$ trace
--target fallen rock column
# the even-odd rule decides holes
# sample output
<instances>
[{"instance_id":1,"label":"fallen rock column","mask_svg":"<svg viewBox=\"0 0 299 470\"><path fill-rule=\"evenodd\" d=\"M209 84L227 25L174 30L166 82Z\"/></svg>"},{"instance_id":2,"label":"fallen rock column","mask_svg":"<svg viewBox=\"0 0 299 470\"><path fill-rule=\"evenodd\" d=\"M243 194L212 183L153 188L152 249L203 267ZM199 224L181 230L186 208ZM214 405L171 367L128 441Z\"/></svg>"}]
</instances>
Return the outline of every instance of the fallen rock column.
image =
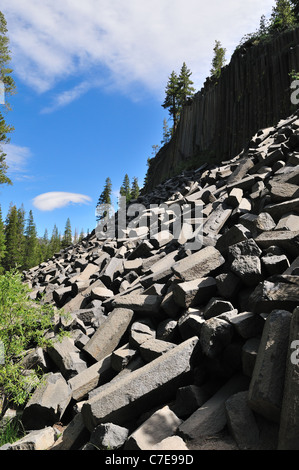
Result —
<instances>
[{"instance_id":1,"label":"fallen rock column","mask_svg":"<svg viewBox=\"0 0 299 470\"><path fill-rule=\"evenodd\" d=\"M102 423L109 422L119 425L123 425L126 421L131 420L157 404L170 398L179 386L181 386L190 370L190 359L198 340L196 336L182 343L146 365L121 379L104 387L96 396L85 402L82 408L82 414L86 427L92 432L95 426Z\"/></svg>"},{"instance_id":2,"label":"fallen rock column","mask_svg":"<svg viewBox=\"0 0 299 470\"><path fill-rule=\"evenodd\" d=\"M299 441L298 437L299 433L299 403L298 399L299 395L299 360L297 352L299 344L297 343L299 338L299 306L293 312L291 321L288 352L286 366L285 386L283 396L281 415L278 446L278 450L299 450Z\"/></svg>"},{"instance_id":3,"label":"fallen rock column","mask_svg":"<svg viewBox=\"0 0 299 470\"><path fill-rule=\"evenodd\" d=\"M267 318L265 324L251 381L249 390L248 399L249 406L256 412L268 419L275 422L279 422L282 400L286 363L291 313L283 310L274 310Z\"/></svg>"}]
</instances>

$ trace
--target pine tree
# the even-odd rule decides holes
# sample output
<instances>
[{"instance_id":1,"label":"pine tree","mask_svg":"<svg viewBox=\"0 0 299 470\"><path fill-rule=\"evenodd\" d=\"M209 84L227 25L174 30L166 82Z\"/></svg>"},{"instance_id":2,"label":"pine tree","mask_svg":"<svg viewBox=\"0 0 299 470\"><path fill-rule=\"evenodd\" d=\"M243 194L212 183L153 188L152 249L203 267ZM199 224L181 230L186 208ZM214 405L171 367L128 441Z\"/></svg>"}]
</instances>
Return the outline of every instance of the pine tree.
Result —
<instances>
[{"instance_id":1,"label":"pine tree","mask_svg":"<svg viewBox=\"0 0 299 470\"><path fill-rule=\"evenodd\" d=\"M11 204L6 218L5 225L6 252L3 261L3 265L5 270L9 270L12 268L16 268L20 263L18 248L18 212L16 206Z\"/></svg>"},{"instance_id":2,"label":"pine tree","mask_svg":"<svg viewBox=\"0 0 299 470\"><path fill-rule=\"evenodd\" d=\"M112 186L111 179L107 176L104 188L99 198L96 209L96 220L98 221L108 216L109 218L110 214L108 205L110 207L112 202L111 198L112 190Z\"/></svg>"},{"instance_id":3,"label":"pine tree","mask_svg":"<svg viewBox=\"0 0 299 470\"><path fill-rule=\"evenodd\" d=\"M6 250L5 229L4 224L2 218L2 214L1 207L0 205L0 275L3 271L3 268L2 263L4 256L5 258Z\"/></svg>"},{"instance_id":4,"label":"pine tree","mask_svg":"<svg viewBox=\"0 0 299 470\"><path fill-rule=\"evenodd\" d=\"M68 218L66 222L64 233L61 244L62 248L66 248L72 244L72 232L70 219Z\"/></svg>"},{"instance_id":5,"label":"pine tree","mask_svg":"<svg viewBox=\"0 0 299 470\"><path fill-rule=\"evenodd\" d=\"M140 193L140 189L138 183L138 178L136 177L134 177L131 189L131 200L134 200L138 198Z\"/></svg>"},{"instance_id":6,"label":"pine tree","mask_svg":"<svg viewBox=\"0 0 299 470\"><path fill-rule=\"evenodd\" d=\"M213 51L214 51L214 56L212 62L212 68L210 72L211 72L212 77L216 78L217 79L220 77L222 68L225 65L226 59L225 60L226 49L222 47L221 42L217 40L216 39L215 44Z\"/></svg>"},{"instance_id":7,"label":"pine tree","mask_svg":"<svg viewBox=\"0 0 299 470\"><path fill-rule=\"evenodd\" d=\"M48 231L46 227L43 238L39 241L41 251L42 261L45 261L49 259L50 257L50 243L48 233Z\"/></svg>"},{"instance_id":8,"label":"pine tree","mask_svg":"<svg viewBox=\"0 0 299 470\"><path fill-rule=\"evenodd\" d=\"M260 24L258 32L258 37L265 36L269 33L269 25L267 20L265 16L266 15L262 15L260 19Z\"/></svg>"},{"instance_id":9,"label":"pine tree","mask_svg":"<svg viewBox=\"0 0 299 470\"><path fill-rule=\"evenodd\" d=\"M25 249L25 233L24 235L25 227L25 210L23 204L22 205L17 211L18 219L18 243L19 263L21 267L24 259Z\"/></svg>"},{"instance_id":10,"label":"pine tree","mask_svg":"<svg viewBox=\"0 0 299 470\"><path fill-rule=\"evenodd\" d=\"M270 22L270 31L282 31L289 28L295 24L295 15L290 1L286 0L276 0L276 3L272 10Z\"/></svg>"},{"instance_id":11,"label":"pine tree","mask_svg":"<svg viewBox=\"0 0 299 470\"><path fill-rule=\"evenodd\" d=\"M12 69L8 67L8 65L11 59L9 47L9 39L7 35L7 23L2 12L0 12L0 75L1 87L4 88L5 98L9 95L14 94L16 89L14 81L11 75ZM0 113L0 143L5 143L9 142L8 134L14 130L13 127L7 124L2 113ZM7 165L5 161L6 154L5 154L0 147L0 184L12 184L10 179L6 176L7 169ZM6 99L5 105L7 110L11 109Z\"/></svg>"},{"instance_id":12,"label":"pine tree","mask_svg":"<svg viewBox=\"0 0 299 470\"><path fill-rule=\"evenodd\" d=\"M178 78L179 96L179 109L180 113L183 107L186 103L188 99L192 98L195 92L195 88L193 86L193 81L189 77L193 74L192 73L187 67L186 63L184 62L181 68L180 74Z\"/></svg>"},{"instance_id":13,"label":"pine tree","mask_svg":"<svg viewBox=\"0 0 299 470\"><path fill-rule=\"evenodd\" d=\"M162 146L163 145L167 144L170 140L171 139L172 131L169 127L166 119L164 117L163 124L163 138L161 142Z\"/></svg>"},{"instance_id":14,"label":"pine tree","mask_svg":"<svg viewBox=\"0 0 299 470\"><path fill-rule=\"evenodd\" d=\"M33 215L32 211L30 209L26 228L25 231L25 244L24 257L23 268L27 270L39 264L40 258L39 244L38 241L36 227L34 222Z\"/></svg>"},{"instance_id":15,"label":"pine tree","mask_svg":"<svg viewBox=\"0 0 299 470\"><path fill-rule=\"evenodd\" d=\"M74 233L73 243L76 244L78 243L79 237L78 232L76 227Z\"/></svg>"},{"instance_id":16,"label":"pine tree","mask_svg":"<svg viewBox=\"0 0 299 470\"><path fill-rule=\"evenodd\" d=\"M179 88L179 81L177 74L173 71L170 76L165 90L165 94L166 94L164 102L162 105L163 108L168 109L171 116L173 120L173 130L175 131L178 123L180 112Z\"/></svg>"},{"instance_id":17,"label":"pine tree","mask_svg":"<svg viewBox=\"0 0 299 470\"><path fill-rule=\"evenodd\" d=\"M80 242L84 239L85 235L83 228L82 228L80 233L78 242Z\"/></svg>"},{"instance_id":18,"label":"pine tree","mask_svg":"<svg viewBox=\"0 0 299 470\"><path fill-rule=\"evenodd\" d=\"M130 184L130 180L128 174L126 174L122 185L120 189L120 196L126 197L126 203L129 203L131 196Z\"/></svg>"},{"instance_id":19,"label":"pine tree","mask_svg":"<svg viewBox=\"0 0 299 470\"><path fill-rule=\"evenodd\" d=\"M51 258L54 254L59 252L61 248L61 241L57 226L55 224L53 229L52 234L50 241L49 252Z\"/></svg>"}]
</instances>

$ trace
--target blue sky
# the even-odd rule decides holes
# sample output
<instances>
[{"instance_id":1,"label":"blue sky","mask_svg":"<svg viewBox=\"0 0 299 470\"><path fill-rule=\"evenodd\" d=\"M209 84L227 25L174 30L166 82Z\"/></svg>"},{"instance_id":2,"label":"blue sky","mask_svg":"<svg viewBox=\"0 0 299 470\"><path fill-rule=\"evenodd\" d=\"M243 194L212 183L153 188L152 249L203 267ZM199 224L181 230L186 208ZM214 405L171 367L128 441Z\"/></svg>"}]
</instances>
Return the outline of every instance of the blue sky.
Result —
<instances>
[{"instance_id":1,"label":"blue sky","mask_svg":"<svg viewBox=\"0 0 299 470\"><path fill-rule=\"evenodd\" d=\"M27 215L32 210L39 235L43 235L46 227L51 235L55 223L62 233L68 216L74 232L95 228L95 207L107 177L111 177L114 195L118 191L126 172L132 180L135 175L142 187L147 167L147 158L152 156L152 146L161 143L163 119L169 117L167 111L162 108L166 83L172 70L179 72L184 60L191 70L195 88L199 91L210 71L215 39L227 49L227 61L243 35L257 30L262 13L269 16L275 2L271 0L228 1L214 0L207 2L200 0L68 0L2 0L1 9L7 20L17 94L8 98L13 110L6 115L7 121L15 127L10 143L5 149L13 186L0 186L0 202L4 218L11 202L19 207L23 204Z\"/></svg>"}]
</instances>

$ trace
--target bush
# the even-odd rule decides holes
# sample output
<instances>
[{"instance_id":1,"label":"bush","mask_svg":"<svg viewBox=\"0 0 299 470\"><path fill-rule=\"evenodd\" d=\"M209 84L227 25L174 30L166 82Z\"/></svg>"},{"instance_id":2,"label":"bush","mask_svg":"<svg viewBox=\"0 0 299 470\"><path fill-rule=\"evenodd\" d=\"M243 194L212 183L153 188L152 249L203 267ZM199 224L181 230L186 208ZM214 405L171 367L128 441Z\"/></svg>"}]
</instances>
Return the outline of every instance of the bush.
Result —
<instances>
[{"instance_id":1,"label":"bush","mask_svg":"<svg viewBox=\"0 0 299 470\"><path fill-rule=\"evenodd\" d=\"M9 404L17 407L24 405L30 395L32 389L36 386L40 379L40 375L38 371L31 374L26 373L22 364L22 359L26 350L35 347L44 347L50 344L46 338L45 333L53 328L53 323L54 311L52 306L45 306L32 301L29 297L30 290L27 285L22 284L21 274L15 271L0 276L0 344L1 348L4 353L1 361L1 349L0 352L0 400L2 397L2 410L0 402L0 420L4 415Z\"/></svg>"}]
</instances>

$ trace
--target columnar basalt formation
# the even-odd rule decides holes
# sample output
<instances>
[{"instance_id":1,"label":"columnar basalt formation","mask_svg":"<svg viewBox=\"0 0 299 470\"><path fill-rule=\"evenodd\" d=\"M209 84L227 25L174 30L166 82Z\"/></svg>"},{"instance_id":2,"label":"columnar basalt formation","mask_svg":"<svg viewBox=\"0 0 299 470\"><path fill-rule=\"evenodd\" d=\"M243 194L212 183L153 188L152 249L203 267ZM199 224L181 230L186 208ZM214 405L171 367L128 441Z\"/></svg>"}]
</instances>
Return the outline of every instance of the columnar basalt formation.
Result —
<instances>
[{"instance_id":1,"label":"columnar basalt formation","mask_svg":"<svg viewBox=\"0 0 299 470\"><path fill-rule=\"evenodd\" d=\"M160 185L137 201L144 208L139 214L127 215L127 228L122 228L122 237L100 238L97 230L80 243L56 253L52 259L24 273L24 281L32 288L31 299L57 306L56 326L61 326L70 333L62 342L55 341L56 328L52 331L53 343L48 349L28 350L23 361L29 369L41 364L46 377L27 403L22 416L24 427L30 432L26 438L4 448L95 449L187 450L208 448L212 436L218 436L215 447L237 449L298 449L299 418L296 395L298 387L298 362L289 342L297 339L299 293L299 112L269 128L259 130L252 138L246 149L234 158L219 165L208 164L194 171L186 171ZM146 218L162 230L164 236L151 235L151 223L141 224ZM58 422L64 426L57 440L54 430ZM181 231L174 236L172 228L181 222ZM201 218L196 215L200 206Z\"/></svg>"},{"instance_id":2,"label":"columnar basalt formation","mask_svg":"<svg viewBox=\"0 0 299 470\"><path fill-rule=\"evenodd\" d=\"M272 127L274 123L294 112L294 107L291 102L291 90L290 85L292 81L291 72L299 70L299 27L261 43L239 48L233 55L229 64L223 70L220 77L216 82L211 79L207 79L203 87L183 110L177 129L171 141L161 149L151 164L148 175L147 189L150 190L170 177L177 174L183 168L199 166L200 162L213 160L215 163L235 157L246 146L249 140L259 129Z\"/></svg>"}]
</instances>

